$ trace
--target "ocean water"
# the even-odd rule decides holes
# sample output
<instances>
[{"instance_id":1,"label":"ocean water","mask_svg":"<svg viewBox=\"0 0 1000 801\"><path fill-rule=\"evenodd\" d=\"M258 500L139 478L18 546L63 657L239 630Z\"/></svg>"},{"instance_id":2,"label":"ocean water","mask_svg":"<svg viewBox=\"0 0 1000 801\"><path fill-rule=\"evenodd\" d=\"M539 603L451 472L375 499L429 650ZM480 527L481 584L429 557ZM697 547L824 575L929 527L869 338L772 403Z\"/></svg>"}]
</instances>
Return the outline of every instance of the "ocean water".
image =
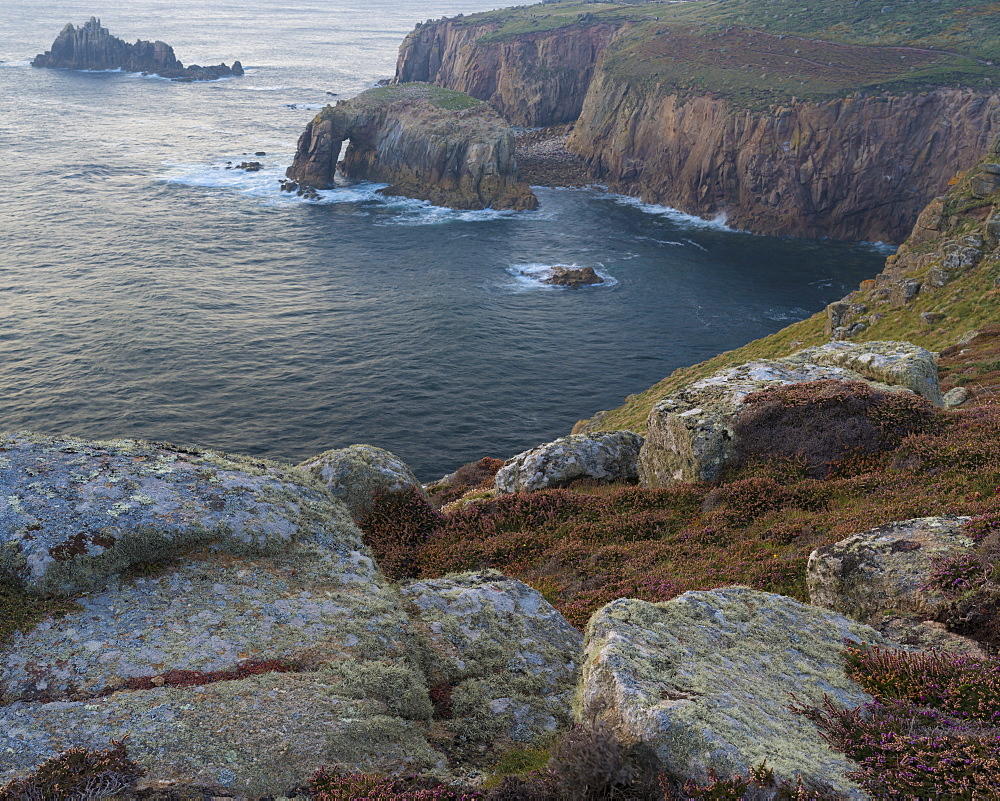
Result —
<instances>
[{"instance_id":1,"label":"ocean water","mask_svg":"<svg viewBox=\"0 0 1000 801\"><path fill-rule=\"evenodd\" d=\"M131 2L4 0L0 19L0 429L102 438L132 436L297 461L325 449L364 441L393 450L427 481L481 456L505 457L568 432L576 420L617 404L673 371L807 317L878 271L887 252L878 246L759 237L595 190L541 189L536 213L458 212L377 194L377 184L345 184L312 203L279 193L278 182L310 117L334 96L349 97L392 74L398 43L417 20L495 7L489 0L305 0L291 4L135 0ZM93 14L122 39L163 39L185 63L244 62L246 77L210 83L183 84L128 74L40 70L27 66L68 21L80 25ZM540 285L536 276L553 264L590 265L608 278L606 285L575 290ZM258 174L226 168L245 159L265 164Z\"/></svg>"}]
</instances>

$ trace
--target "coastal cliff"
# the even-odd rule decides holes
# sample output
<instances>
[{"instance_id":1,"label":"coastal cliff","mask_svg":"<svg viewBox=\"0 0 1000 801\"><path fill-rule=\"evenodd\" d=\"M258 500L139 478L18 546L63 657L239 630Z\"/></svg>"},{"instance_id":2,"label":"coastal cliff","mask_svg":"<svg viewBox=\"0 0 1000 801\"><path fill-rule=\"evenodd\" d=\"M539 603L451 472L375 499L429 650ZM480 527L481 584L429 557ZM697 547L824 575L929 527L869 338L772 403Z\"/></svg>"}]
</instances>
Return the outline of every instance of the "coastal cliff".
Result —
<instances>
[{"instance_id":1,"label":"coastal cliff","mask_svg":"<svg viewBox=\"0 0 1000 801\"><path fill-rule=\"evenodd\" d=\"M490 107L462 94L418 84L372 89L351 100L326 107L309 124L299 140L296 155L286 174L291 181L317 188L332 188L337 168L348 178L388 183L385 193L407 196L459 209L535 209L538 202L528 185L518 179L512 132ZM344 140L351 140L342 163L338 163Z\"/></svg>"},{"instance_id":2,"label":"coastal cliff","mask_svg":"<svg viewBox=\"0 0 1000 801\"><path fill-rule=\"evenodd\" d=\"M822 102L801 102L760 111L736 108L725 100L709 96L685 98L662 86L635 88L602 71L595 80L568 145L585 158L595 177L606 183L611 191L638 196L647 202L669 205L706 218L721 217L731 226L756 233L900 243L928 200L945 189L957 167L967 167L1000 129L1000 93L947 88L917 94L846 97Z\"/></svg>"},{"instance_id":3,"label":"coastal cliff","mask_svg":"<svg viewBox=\"0 0 1000 801\"><path fill-rule=\"evenodd\" d=\"M814 8L815 24L799 20L802 9L773 17L748 4L652 3L626 7L556 2L425 23L408 36L399 50L397 81L419 80L462 91L486 101L514 125L544 126L576 120L568 148L584 160L592 178L619 192L709 218L724 217L730 225L756 233L901 243L926 202L944 190L955 171L970 166L1000 129L1000 71L984 54L993 29L970 24L950 10L918 37L905 10L859 9L871 25L846 29L827 6Z\"/></svg>"},{"instance_id":4,"label":"coastal cliff","mask_svg":"<svg viewBox=\"0 0 1000 801\"><path fill-rule=\"evenodd\" d=\"M80 28L68 23L56 38L50 50L37 55L32 62L32 66L57 69L90 70L118 70L153 74L179 81L201 81L243 75L244 71L240 61L235 61L232 67L222 64L204 67L197 65L184 66L177 58L172 47L161 41L150 42L138 39L133 45L111 35L107 28L102 27L99 19L93 17Z\"/></svg>"},{"instance_id":5,"label":"coastal cliff","mask_svg":"<svg viewBox=\"0 0 1000 801\"><path fill-rule=\"evenodd\" d=\"M599 56L618 30L614 24L579 25L546 32L524 34L512 37L496 37L498 23L466 24L450 20L418 26L401 45L395 80L401 83L414 81L431 82L487 101L511 124L527 126L547 126L570 122L579 117Z\"/></svg>"}]
</instances>

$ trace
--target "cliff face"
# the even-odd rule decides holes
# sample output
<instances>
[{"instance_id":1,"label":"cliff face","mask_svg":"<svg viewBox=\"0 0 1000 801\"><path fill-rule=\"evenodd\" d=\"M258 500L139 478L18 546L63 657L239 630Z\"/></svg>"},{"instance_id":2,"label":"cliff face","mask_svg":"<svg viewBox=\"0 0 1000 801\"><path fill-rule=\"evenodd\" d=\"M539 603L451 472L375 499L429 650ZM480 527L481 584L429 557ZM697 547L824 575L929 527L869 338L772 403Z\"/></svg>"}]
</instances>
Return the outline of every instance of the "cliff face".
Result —
<instances>
[{"instance_id":1,"label":"cliff face","mask_svg":"<svg viewBox=\"0 0 1000 801\"><path fill-rule=\"evenodd\" d=\"M396 77L398 82L424 81L460 91L490 103L512 125L545 126L571 122L579 116L600 54L613 37L619 26L608 24L580 25L493 40L488 39L497 28L496 23L468 24L446 21L420 26L406 38L400 49Z\"/></svg>"},{"instance_id":2,"label":"cliff face","mask_svg":"<svg viewBox=\"0 0 1000 801\"><path fill-rule=\"evenodd\" d=\"M971 165L1000 129L1000 93L944 88L922 94L845 98L816 103L799 103L767 111L740 110L712 96L683 99L654 87L636 88L600 72L592 84L569 145L611 189L706 217L724 215L732 226L758 233L873 241L901 242L928 199L944 190L956 170Z\"/></svg>"},{"instance_id":3,"label":"cliff face","mask_svg":"<svg viewBox=\"0 0 1000 801\"><path fill-rule=\"evenodd\" d=\"M287 173L288 179L316 188L332 188L344 139L351 141L339 170L347 177L391 184L384 192L407 196L454 208L471 209L487 208L523 210L537 207L537 200L527 185L518 180L512 131L489 107L466 96L418 85L369 90L356 98L322 110L301 135L295 158Z\"/></svg>"},{"instance_id":4,"label":"cliff face","mask_svg":"<svg viewBox=\"0 0 1000 801\"><path fill-rule=\"evenodd\" d=\"M503 21L487 16L483 21L447 20L421 25L402 43L396 80L427 81L486 100L513 124L539 126L577 120L568 147L583 158L595 179L607 183L610 189L707 217L724 215L732 226L757 233L892 242L902 242L924 204L944 190L955 171L969 167L1000 129L1000 93L992 89L948 88L859 92L843 89L869 69L891 83L897 76L892 65L940 58L912 48L860 48L743 32L709 38L681 35L676 27L659 37L633 21L581 21L551 30L511 33ZM765 71L809 69L813 81L835 80L842 95L827 100L743 103L699 87L696 74L712 75L720 87L745 78L741 63L753 59L755 50L764 51ZM663 77L680 62L690 65L691 78L682 93ZM823 64L800 55L803 48L823 48ZM740 35L753 41L748 52Z\"/></svg>"},{"instance_id":5,"label":"cliff face","mask_svg":"<svg viewBox=\"0 0 1000 801\"><path fill-rule=\"evenodd\" d=\"M36 56L31 66L62 69L91 70L116 70L150 73L177 80L212 80L222 77L243 75L243 69L237 60L231 68L224 64L206 67L192 65L186 68L176 57L172 47L161 41L152 42L139 40L133 45L111 35L94 16L79 29L68 23L57 37L50 50Z\"/></svg>"}]
</instances>

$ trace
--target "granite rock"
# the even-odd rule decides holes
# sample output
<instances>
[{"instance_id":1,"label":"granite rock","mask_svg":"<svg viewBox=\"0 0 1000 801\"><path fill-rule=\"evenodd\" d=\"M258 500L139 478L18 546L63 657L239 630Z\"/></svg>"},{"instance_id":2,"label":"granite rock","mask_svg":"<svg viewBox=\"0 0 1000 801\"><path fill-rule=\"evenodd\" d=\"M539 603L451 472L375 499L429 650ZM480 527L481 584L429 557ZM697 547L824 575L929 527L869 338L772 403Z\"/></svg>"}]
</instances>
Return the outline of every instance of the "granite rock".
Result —
<instances>
[{"instance_id":1,"label":"granite rock","mask_svg":"<svg viewBox=\"0 0 1000 801\"><path fill-rule=\"evenodd\" d=\"M916 616L924 620L935 619L949 607L951 602L931 581L931 573L937 559L969 553L976 543L962 530L969 517L928 517L892 523L854 535L834 544L817 549L810 555L807 568L807 581L811 603L843 613L863 622L868 622L887 612Z\"/></svg>"},{"instance_id":2,"label":"granite rock","mask_svg":"<svg viewBox=\"0 0 1000 801\"><path fill-rule=\"evenodd\" d=\"M637 479L639 453L643 443L643 437L629 431L570 435L524 452L509 459L495 476L494 486L498 493L524 492L565 485L574 480L584 478L605 482L623 481L632 482Z\"/></svg>"},{"instance_id":3,"label":"granite rock","mask_svg":"<svg viewBox=\"0 0 1000 801\"><path fill-rule=\"evenodd\" d=\"M377 496L390 495L413 489L423 497L427 497L425 490L411 470L401 459L387 451L370 445L356 444L345 448L326 451L299 464L299 468L305 470L324 484L331 494L343 502L355 518L371 509L373 499Z\"/></svg>"},{"instance_id":4,"label":"granite rock","mask_svg":"<svg viewBox=\"0 0 1000 801\"><path fill-rule=\"evenodd\" d=\"M788 709L793 693L800 703L820 705L826 695L840 706L855 707L872 699L844 674L844 641L883 644L883 638L875 630L835 613L806 605L785 597L738 587L706 592L689 592L663 604L621 598L598 611L588 625L585 642L585 660L578 699L579 717L605 721L625 746L642 743L654 753L659 769L679 779L707 783L712 773L725 777L744 774L765 760L777 779L794 783L800 776L807 788L823 790L837 797L865 797L847 774L854 765L822 739L814 723Z\"/></svg>"}]
</instances>

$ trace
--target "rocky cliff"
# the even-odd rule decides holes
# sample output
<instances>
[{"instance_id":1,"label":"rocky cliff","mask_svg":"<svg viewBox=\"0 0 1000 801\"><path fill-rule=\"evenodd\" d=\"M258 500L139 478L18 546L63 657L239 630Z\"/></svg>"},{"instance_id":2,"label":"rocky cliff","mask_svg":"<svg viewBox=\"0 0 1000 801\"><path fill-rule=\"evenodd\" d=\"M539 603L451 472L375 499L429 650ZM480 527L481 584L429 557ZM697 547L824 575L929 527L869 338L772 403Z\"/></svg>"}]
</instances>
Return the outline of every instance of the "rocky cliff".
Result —
<instances>
[{"instance_id":1,"label":"rocky cliff","mask_svg":"<svg viewBox=\"0 0 1000 801\"><path fill-rule=\"evenodd\" d=\"M712 95L686 98L663 86L635 87L607 72L599 72L592 85L568 147L586 158L595 176L608 184L609 189L706 217L724 217L731 226L757 233L900 243L927 201L946 187L957 167L967 167L1000 129L1000 93L953 88L911 94L847 97L821 102L802 102L760 111L740 108Z\"/></svg>"},{"instance_id":2,"label":"rocky cliff","mask_svg":"<svg viewBox=\"0 0 1000 801\"><path fill-rule=\"evenodd\" d=\"M301 135L294 160L286 174L291 181L318 188L332 188L344 140L351 140L339 169L346 177L391 184L384 192L431 201L435 204L464 209L486 208L523 210L536 208L537 200L527 185L518 179L512 132L489 106L460 93L441 90L421 84L377 88L322 110Z\"/></svg>"},{"instance_id":3,"label":"rocky cliff","mask_svg":"<svg viewBox=\"0 0 1000 801\"><path fill-rule=\"evenodd\" d=\"M205 67L194 65L186 67L176 57L172 47L161 41L150 42L138 39L133 45L111 35L107 28L102 27L99 19L92 17L80 29L68 23L56 38L50 50L36 56L31 66L64 69L91 70L118 70L155 74L176 80L187 81L213 80L223 77L243 75L243 66L236 60L231 68L224 64Z\"/></svg>"},{"instance_id":4,"label":"rocky cliff","mask_svg":"<svg viewBox=\"0 0 1000 801\"><path fill-rule=\"evenodd\" d=\"M713 10L721 4L649 4L623 7L559 2L422 24L401 46L396 79L429 81L486 100L513 124L535 126L577 121L568 147L585 160L592 175L611 189L706 217L724 216L733 226L757 233L901 242L928 199L943 191L956 169L968 168L1000 129L1000 94L995 88L998 72L992 62L978 56L972 33L944 40L944 28L931 30L913 47L891 6L872 13L873 36L832 24L809 36L776 32L806 23L752 17L756 10ZM817 19L834 12L816 7Z\"/></svg>"},{"instance_id":5,"label":"rocky cliff","mask_svg":"<svg viewBox=\"0 0 1000 801\"><path fill-rule=\"evenodd\" d=\"M487 101L510 123L527 126L547 126L573 121L579 116L599 55L615 34L618 26L611 24L578 25L556 30L495 39L498 23L466 24L446 19L438 23L421 25L407 37L400 49L396 77L398 82L421 81L435 83Z\"/></svg>"}]
</instances>

